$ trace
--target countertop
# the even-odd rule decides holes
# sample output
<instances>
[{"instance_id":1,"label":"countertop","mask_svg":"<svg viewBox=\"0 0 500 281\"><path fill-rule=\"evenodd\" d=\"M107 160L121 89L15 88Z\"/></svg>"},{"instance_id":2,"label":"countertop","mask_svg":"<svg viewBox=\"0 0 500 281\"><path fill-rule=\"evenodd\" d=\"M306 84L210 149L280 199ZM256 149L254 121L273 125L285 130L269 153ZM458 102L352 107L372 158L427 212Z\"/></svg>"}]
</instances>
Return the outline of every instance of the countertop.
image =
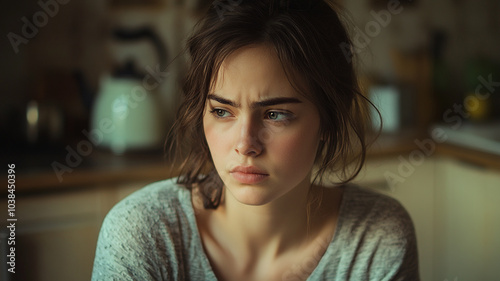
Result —
<instances>
[{"instance_id":1,"label":"countertop","mask_svg":"<svg viewBox=\"0 0 500 281\"><path fill-rule=\"evenodd\" d=\"M16 194L20 194L59 191L72 188L102 186L137 181L152 181L164 179L174 176L176 172L172 171L170 163L167 158L161 150L131 153L123 155L115 155L108 150L95 149L87 155L74 154L59 150L55 151L50 149L45 151L29 151L25 153L11 153L5 157L8 164L16 164Z\"/></svg>"},{"instance_id":2,"label":"countertop","mask_svg":"<svg viewBox=\"0 0 500 281\"><path fill-rule=\"evenodd\" d=\"M6 161L16 164L16 194L25 194L62 191L73 188L98 187L135 181L146 181L150 182L176 176L177 172L172 167L161 150L144 153L136 153L117 156L108 151L96 149L86 156L81 156L81 161L59 153L55 155L49 152L34 154L34 153L12 156ZM472 163L479 166L500 171L500 155L495 155L460 146L447 143L440 143L434 142L434 145L427 141L427 146L422 145L429 138L424 136L419 137L414 134L404 134L400 135L382 135L368 150L367 159L402 156L408 158L413 151L419 151L428 157L437 156L448 156Z\"/></svg>"}]
</instances>

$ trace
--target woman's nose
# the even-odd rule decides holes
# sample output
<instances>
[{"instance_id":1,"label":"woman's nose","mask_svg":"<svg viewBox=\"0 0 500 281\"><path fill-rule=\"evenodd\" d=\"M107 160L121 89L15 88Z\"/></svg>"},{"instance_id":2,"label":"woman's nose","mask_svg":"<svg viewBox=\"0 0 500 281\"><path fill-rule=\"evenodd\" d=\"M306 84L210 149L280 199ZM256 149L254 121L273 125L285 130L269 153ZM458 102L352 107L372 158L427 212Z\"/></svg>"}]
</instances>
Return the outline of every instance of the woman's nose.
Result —
<instances>
[{"instance_id":1,"label":"woman's nose","mask_svg":"<svg viewBox=\"0 0 500 281\"><path fill-rule=\"evenodd\" d=\"M247 156L255 157L260 155L263 150L263 145L262 141L258 139L259 134L260 126L254 121L249 118L248 120L242 121L242 124L240 128L240 134L235 149L237 153Z\"/></svg>"}]
</instances>

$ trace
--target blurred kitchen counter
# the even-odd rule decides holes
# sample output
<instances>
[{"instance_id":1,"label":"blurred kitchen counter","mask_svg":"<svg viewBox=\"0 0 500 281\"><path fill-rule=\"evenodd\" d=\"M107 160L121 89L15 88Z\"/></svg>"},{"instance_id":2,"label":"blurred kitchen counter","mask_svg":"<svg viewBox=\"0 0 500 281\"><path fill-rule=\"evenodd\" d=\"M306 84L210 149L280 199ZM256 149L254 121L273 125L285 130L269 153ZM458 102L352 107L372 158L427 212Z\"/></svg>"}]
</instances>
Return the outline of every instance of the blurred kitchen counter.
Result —
<instances>
[{"instance_id":1,"label":"blurred kitchen counter","mask_svg":"<svg viewBox=\"0 0 500 281\"><path fill-rule=\"evenodd\" d=\"M161 151L155 151L143 153L135 153L118 156L104 150L94 150L87 156L82 156L81 162L73 167L68 162L65 155L54 156L47 152L39 155L28 154L12 157L10 163L16 164L17 181L16 192L18 194L58 191L66 190L70 188L86 188L94 186L105 186L109 184L117 184L131 182L152 182L176 176L177 173ZM491 154L453 144L433 142L435 147L429 144L427 154L415 142L423 143L428 137L424 136L420 137L414 134L401 134L399 135L383 135L368 149L367 160L383 158L402 157L408 160L412 152L419 151L427 157L440 156L449 156L479 166L500 171L500 155ZM53 167L55 161L71 170L61 170L59 179Z\"/></svg>"},{"instance_id":2,"label":"blurred kitchen counter","mask_svg":"<svg viewBox=\"0 0 500 281\"><path fill-rule=\"evenodd\" d=\"M427 157L440 156L444 156L457 159L457 160L467 162L473 165L495 170L500 171L500 154L494 154L485 152L472 148L446 142L437 142L431 139L429 136L423 135L410 134L406 133L401 135L381 135L368 151L367 159L390 157L396 157L401 156L407 159L413 151L420 151ZM417 143L421 143L420 147ZM421 146L427 146L424 148Z\"/></svg>"},{"instance_id":3,"label":"blurred kitchen counter","mask_svg":"<svg viewBox=\"0 0 500 281\"><path fill-rule=\"evenodd\" d=\"M459 159L460 160L486 168L495 170L500 172L500 155L496 155L457 145L453 144L439 144L436 150L438 155L444 155Z\"/></svg>"},{"instance_id":4,"label":"blurred kitchen counter","mask_svg":"<svg viewBox=\"0 0 500 281\"><path fill-rule=\"evenodd\" d=\"M10 163L16 164L16 194L61 191L74 188L101 186L131 182L144 182L161 180L176 176L161 150L142 153L131 153L123 155L115 155L108 151L96 149L87 156L81 156L81 162L73 156L68 159L68 154L64 155L60 153L52 154L48 152L39 153L34 155L29 153L11 157Z\"/></svg>"}]
</instances>

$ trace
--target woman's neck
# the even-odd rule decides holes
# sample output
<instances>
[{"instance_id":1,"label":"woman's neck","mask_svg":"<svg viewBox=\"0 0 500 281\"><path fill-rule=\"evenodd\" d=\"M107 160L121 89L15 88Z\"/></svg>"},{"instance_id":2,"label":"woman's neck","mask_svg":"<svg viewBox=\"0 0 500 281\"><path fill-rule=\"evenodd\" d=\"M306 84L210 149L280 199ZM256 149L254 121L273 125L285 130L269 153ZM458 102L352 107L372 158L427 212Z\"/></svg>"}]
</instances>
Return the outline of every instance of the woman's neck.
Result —
<instances>
[{"instance_id":1,"label":"woman's neck","mask_svg":"<svg viewBox=\"0 0 500 281\"><path fill-rule=\"evenodd\" d=\"M274 280L281 276L294 264L300 263L305 257L314 256L314 260L318 262L329 244L335 230L342 193L341 189L327 189L320 187L312 187L308 186L295 189L270 203L259 206L251 206L240 203L226 191L220 205L216 210L198 209L196 217L206 252L215 271L222 280L242 280L240 276L247 276L247 280ZM309 197L321 196L326 204L315 204L308 220L307 207ZM312 194L308 194L310 188ZM277 278L268 278L272 276Z\"/></svg>"},{"instance_id":2,"label":"woman's neck","mask_svg":"<svg viewBox=\"0 0 500 281\"><path fill-rule=\"evenodd\" d=\"M293 189L289 192L281 197L267 204L258 206L254 206L243 204L238 201L231 195L229 191L225 190L224 195L224 199L215 213L216 217L221 229L224 229L224 233L222 233L238 252L248 254L245 256L277 256L289 250L299 247L307 241L308 235L311 231L314 231L314 225L309 224L307 211L310 184L306 183Z\"/></svg>"}]
</instances>

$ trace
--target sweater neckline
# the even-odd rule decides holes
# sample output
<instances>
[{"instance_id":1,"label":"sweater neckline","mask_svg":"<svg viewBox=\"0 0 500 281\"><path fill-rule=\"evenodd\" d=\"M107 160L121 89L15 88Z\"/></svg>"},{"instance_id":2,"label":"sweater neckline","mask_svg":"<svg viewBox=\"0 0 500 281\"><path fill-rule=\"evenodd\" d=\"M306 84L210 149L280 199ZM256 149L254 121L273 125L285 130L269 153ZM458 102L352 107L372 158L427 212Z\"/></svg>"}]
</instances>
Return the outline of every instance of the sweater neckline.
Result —
<instances>
[{"instance_id":1,"label":"sweater neckline","mask_svg":"<svg viewBox=\"0 0 500 281\"><path fill-rule=\"evenodd\" d=\"M339 210L339 214L333 236L328 244L326 251L324 252L315 268L307 278L306 281L312 280L321 274L321 269L325 268L328 258L335 249L338 243L337 241L343 228L345 215L350 195L351 187L353 186L344 186L341 200ZM203 270L210 276L205 276L211 280L218 280L212 267L204 247L196 220L194 207L192 201L192 194L190 190L185 189L186 195L185 193L186 199L182 201L186 203L189 213L188 218L193 231L193 235L192 239L195 244L197 254L198 253L202 253L202 262Z\"/></svg>"}]
</instances>

